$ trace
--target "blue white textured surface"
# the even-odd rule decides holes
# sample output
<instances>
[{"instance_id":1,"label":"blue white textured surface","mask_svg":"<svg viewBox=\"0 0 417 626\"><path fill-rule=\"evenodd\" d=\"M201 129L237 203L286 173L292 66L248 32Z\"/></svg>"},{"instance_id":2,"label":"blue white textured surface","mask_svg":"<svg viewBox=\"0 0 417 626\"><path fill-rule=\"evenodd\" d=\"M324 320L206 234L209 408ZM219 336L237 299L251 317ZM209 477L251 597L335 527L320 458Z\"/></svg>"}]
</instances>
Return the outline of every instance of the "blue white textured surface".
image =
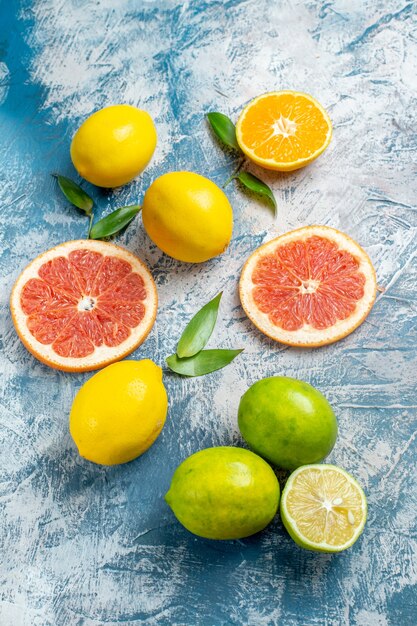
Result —
<instances>
[{"instance_id":1,"label":"blue white textured surface","mask_svg":"<svg viewBox=\"0 0 417 626\"><path fill-rule=\"evenodd\" d=\"M224 1L44 0L2 1L0 11L0 207L1 343L0 456L1 626L100 626L105 625L266 626L414 626L417 622L417 422L416 418L417 182L415 161L417 153L417 13L415 3L402 0L232 0ZM68 156L70 139L82 119L94 110L110 103L127 102L147 109L156 121L160 140L152 164L134 184L110 193L88 187L105 213L121 205L139 201L150 182L163 172L179 169L195 170L222 184L235 163L212 139L203 117L207 111L221 110L235 119L243 104L261 92L290 87L313 93L329 111L334 123L334 138L328 151L309 168L288 175L262 174L274 189L280 208L274 223L269 208L231 186L227 189L235 211L234 240L221 258L200 266L180 264L162 255L146 238L139 219L117 240L149 263L160 292L160 310L153 332L134 357L149 357L162 364L191 313L221 289L225 290L215 344L246 349L231 366L210 376L188 380L166 375L171 412L161 437L146 455L127 465L111 468L94 466L79 458L68 432L68 414L74 394L89 375L72 375L47 369L28 354L14 332L8 308L9 291L19 271L38 254L60 242L85 236L86 222L58 193L49 172L56 171L76 177ZM266 531L241 542L210 542L193 537L178 524L162 499L176 465L192 452L211 445L241 444L236 421L239 397L257 378L278 373L304 378L324 392L337 411L341 434L329 460L350 470L362 483L369 497L369 520L361 540L342 555L322 555L301 551L286 534L278 517ZM385 287L366 323L346 340L326 348L302 351L281 347L261 336L245 317L238 302L237 281L244 260L260 243L287 229L320 222L345 230L367 249L376 266L379 283Z\"/></svg>"}]
</instances>

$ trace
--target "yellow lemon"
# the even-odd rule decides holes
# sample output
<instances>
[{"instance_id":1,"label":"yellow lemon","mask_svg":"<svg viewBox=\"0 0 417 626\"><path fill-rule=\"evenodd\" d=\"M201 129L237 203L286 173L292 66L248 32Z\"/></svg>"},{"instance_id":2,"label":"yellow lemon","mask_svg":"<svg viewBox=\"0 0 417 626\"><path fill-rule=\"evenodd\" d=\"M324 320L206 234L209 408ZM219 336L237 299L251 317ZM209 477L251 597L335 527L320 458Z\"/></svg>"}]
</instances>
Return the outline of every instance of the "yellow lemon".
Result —
<instances>
[{"instance_id":1,"label":"yellow lemon","mask_svg":"<svg viewBox=\"0 0 417 626\"><path fill-rule=\"evenodd\" d=\"M142 208L142 218L145 229L152 241L164 252L177 260L194 263L203 262L220 254L226 249L231 239L233 226L233 212L227 197L221 189L209 179L192 172L181 171L168 173L156 179L146 192Z\"/></svg>"},{"instance_id":2,"label":"yellow lemon","mask_svg":"<svg viewBox=\"0 0 417 626\"><path fill-rule=\"evenodd\" d=\"M83 123L74 136L70 150L73 163L79 174L89 182L101 187L116 187L127 183L140 174L149 162L155 149L157 140L156 130L151 117L147 112L125 104L106 107L94 113Z\"/></svg>"},{"instance_id":3,"label":"yellow lemon","mask_svg":"<svg viewBox=\"0 0 417 626\"><path fill-rule=\"evenodd\" d=\"M110 365L96 374L83 385L75 397L70 414L70 432L81 456L94 463L112 465L128 462L145 452L157 438L161 431L165 422L168 404L166 391L162 381L162 369L150 360L134 361L127 360Z\"/></svg>"}]
</instances>

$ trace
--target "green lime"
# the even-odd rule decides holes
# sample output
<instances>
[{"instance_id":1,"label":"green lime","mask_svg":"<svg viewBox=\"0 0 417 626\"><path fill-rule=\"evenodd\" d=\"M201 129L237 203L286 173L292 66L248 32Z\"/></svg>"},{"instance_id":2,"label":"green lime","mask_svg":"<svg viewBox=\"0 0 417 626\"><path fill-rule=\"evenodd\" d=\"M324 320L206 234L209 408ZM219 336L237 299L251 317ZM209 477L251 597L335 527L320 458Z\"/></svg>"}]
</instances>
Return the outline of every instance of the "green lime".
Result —
<instances>
[{"instance_id":1,"label":"green lime","mask_svg":"<svg viewBox=\"0 0 417 626\"><path fill-rule=\"evenodd\" d=\"M175 471L170 488L165 498L178 520L192 533L210 539L237 539L249 536L265 528L274 517L278 508L280 493L279 483L271 467L261 458L249 450L235 447L214 447L199 451L186 459Z\"/></svg>"},{"instance_id":2,"label":"green lime","mask_svg":"<svg viewBox=\"0 0 417 626\"><path fill-rule=\"evenodd\" d=\"M336 418L330 405L324 396L308 383L288 377L269 377L254 383L241 398L238 414L238 422L243 438L254 451L278 467L291 470L303 465L319 462L329 454L335 443L338 429Z\"/></svg>"}]
</instances>

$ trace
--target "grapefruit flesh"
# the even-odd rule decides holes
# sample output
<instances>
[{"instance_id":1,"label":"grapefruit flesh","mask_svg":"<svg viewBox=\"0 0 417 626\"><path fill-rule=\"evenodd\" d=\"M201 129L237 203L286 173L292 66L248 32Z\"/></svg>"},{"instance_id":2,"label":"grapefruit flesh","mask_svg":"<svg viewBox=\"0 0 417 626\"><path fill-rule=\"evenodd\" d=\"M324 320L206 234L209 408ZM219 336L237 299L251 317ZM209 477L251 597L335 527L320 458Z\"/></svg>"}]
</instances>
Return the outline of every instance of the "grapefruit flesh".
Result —
<instances>
[{"instance_id":1,"label":"grapefruit flesh","mask_svg":"<svg viewBox=\"0 0 417 626\"><path fill-rule=\"evenodd\" d=\"M155 285L149 271L141 261L127 250L106 242L86 240L64 243L42 254L26 267L16 282L11 297L11 312L16 329L22 341L31 353L43 362L55 368L70 371L86 371L96 369L122 358L134 350L146 337L154 323L157 306L157 294Z\"/></svg>"},{"instance_id":2,"label":"grapefruit flesh","mask_svg":"<svg viewBox=\"0 0 417 626\"><path fill-rule=\"evenodd\" d=\"M240 282L240 294L242 305L248 316L260 330L275 340L291 345L304 347L324 345L345 337L364 321L374 302L376 294L376 281L375 272L369 257L361 247L345 234L327 226L309 226L292 231L265 244L255 251L244 266Z\"/></svg>"}]
</instances>

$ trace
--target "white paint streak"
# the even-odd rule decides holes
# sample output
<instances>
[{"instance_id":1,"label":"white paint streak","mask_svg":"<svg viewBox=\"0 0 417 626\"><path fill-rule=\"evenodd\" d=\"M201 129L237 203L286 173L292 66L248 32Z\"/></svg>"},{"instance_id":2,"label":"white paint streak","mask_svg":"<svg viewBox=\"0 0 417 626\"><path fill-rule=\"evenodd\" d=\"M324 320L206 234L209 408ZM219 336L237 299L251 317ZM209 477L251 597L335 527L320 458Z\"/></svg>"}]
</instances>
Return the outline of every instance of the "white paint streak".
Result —
<instances>
[{"instance_id":1,"label":"white paint streak","mask_svg":"<svg viewBox=\"0 0 417 626\"><path fill-rule=\"evenodd\" d=\"M10 77L10 73L7 66L4 62L0 62L0 106L6 100L9 88Z\"/></svg>"}]
</instances>

